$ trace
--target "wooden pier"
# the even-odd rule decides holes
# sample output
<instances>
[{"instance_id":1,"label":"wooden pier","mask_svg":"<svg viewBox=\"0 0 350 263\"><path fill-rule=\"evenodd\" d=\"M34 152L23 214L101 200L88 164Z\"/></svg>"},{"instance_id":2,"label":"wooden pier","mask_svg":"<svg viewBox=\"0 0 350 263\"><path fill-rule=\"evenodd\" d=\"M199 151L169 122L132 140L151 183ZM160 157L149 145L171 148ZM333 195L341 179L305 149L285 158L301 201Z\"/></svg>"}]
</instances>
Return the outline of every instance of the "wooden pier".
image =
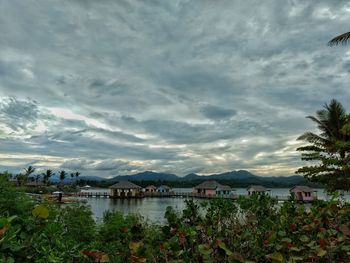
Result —
<instances>
[{"instance_id":1,"label":"wooden pier","mask_svg":"<svg viewBox=\"0 0 350 263\"><path fill-rule=\"evenodd\" d=\"M241 196L249 196L245 194L239 194L217 195L207 195L198 193L190 192L142 192L142 194L138 197L141 198L193 198L210 199L214 199L221 198L235 200L239 198ZM109 193L110 192L78 192L71 195L77 197L92 198L110 198ZM272 196L271 194L271 197L275 198L279 201L284 201L288 200L289 196L285 195L286 196ZM125 197L126 200L129 197Z\"/></svg>"},{"instance_id":2,"label":"wooden pier","mask_svg":"<svg viewBox=\"0 0 350 263\"><path fill-rule=\"evenodd\" d=\"M79 197L94 198L109 198L109 193L107 192L78 192L71 195L74 196Z\"/></svg>"}]
</instances>

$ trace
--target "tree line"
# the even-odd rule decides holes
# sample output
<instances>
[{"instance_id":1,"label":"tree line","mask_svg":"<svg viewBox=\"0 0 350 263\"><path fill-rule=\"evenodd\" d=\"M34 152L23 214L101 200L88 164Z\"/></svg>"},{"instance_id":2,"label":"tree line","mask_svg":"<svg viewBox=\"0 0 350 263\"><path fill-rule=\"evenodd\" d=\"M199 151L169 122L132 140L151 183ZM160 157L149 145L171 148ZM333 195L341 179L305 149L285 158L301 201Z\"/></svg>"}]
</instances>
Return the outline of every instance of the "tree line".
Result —
<instances>
[{"instance_id":1,"label":"tree line","mask_svg":"<svg viewBox=\"0 0 350 263\"><path fill-rule=\"evenodd\" d=\"M23 186L29 182L33 182L37 183L41 182L45 185L49 185L50 178L54 176L56 174L53 170L49 169L48 169L41 173L35 174L36 168L32 166L27 166L22 173L15 174L14 176L6 171L4 174L11 178L16 180L16 181L19 186ZM64 180L70 176L72 180L72 182L74 178L76 183L81 173L77 171L69 173L63 170L61 170L56 173L59 175L60 184L62 185L64 184Z\"/></svg>"}]
</instances>

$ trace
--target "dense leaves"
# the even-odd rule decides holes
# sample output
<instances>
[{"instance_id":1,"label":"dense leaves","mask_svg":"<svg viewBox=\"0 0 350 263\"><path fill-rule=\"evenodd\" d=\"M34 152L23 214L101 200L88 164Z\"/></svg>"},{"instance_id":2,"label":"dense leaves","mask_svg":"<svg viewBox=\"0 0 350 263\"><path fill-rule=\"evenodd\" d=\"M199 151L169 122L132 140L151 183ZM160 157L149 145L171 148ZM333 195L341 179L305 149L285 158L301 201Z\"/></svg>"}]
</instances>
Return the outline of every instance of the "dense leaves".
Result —
<instances>
[{"instance_id":1,"label":"dense leaves","mask_svg":"<svg viewBox=\"0 0 350 263\"><path fill-rule=\"evenodd\" d=\"M350 119L343 106L335 100L333 100L328 104L326 104L322 110L317 111L316 117L312 116L307 117L317 124L320 133L307 132L298 138L308 143L308 145L298 148L297 150L302 152L302 160L308 161L312 164L301 168L296 172L302 174L311 181L323 184L328 191L341 190L350 190Z\"/></svg>"},{"instance_id":2,"label":"dense leaves","mask_svg":"<svg viewBox=\"0 0 350 263\"><path fill-rule=\"evenodd\" d=\"M8 193L18 202L22 202L21 206L1 196L0 209L0 262L121 262L125 263L164 262L247 262L350 262L350 205L336 200L328 201L318 201L312 204L302 205L292 199L281 204L267 195L254 195L248 198L241 198L237 201L217 199L199 203L190 199L186 200L186 208L180 213L169 207L165 213L166 223L159 225L148 224L139 215L125 215L117 211L107 212L101 223L95 224L89 207L72 205L62 207L44 202L38 204L0 180L0 191Z\"/></svg>"}]
</instances>

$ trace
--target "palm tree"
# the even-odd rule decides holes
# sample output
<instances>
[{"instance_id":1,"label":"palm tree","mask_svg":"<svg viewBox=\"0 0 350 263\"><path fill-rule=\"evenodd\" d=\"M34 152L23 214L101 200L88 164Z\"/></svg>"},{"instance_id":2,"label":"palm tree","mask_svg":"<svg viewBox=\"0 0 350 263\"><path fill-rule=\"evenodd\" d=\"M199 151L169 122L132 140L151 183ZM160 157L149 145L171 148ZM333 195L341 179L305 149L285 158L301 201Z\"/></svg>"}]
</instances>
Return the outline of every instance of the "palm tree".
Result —
<instances>
[{"instance_id":1,"label":"palm tree","mask_svg":"<svg viewBox=\"0 0 350 263\"><path fill-rule=\"evenodd\" d=\"M31 166L29 166L29 167L24 169L25 171L25 175L28 176L33 173L35 172L35 168Z\"/></svg>"},{"instance_id":2,"label":"palm tree","mask_svg":"<svg viewBox=\"0 0 350 263\"><path fill-rule=\"evenodd\" d=\"M27 166L29 167L24 169L25 171L24 175L25 175L28 179L30 175L35 172L35 168L31 166ZM31 181L34 181L33 178L30 178Z\"/></svg>"},{"instance_id":3,"label":"palm tree","mask_svg":"<svg viewBox=\"0 0 350 263\"><path fill-rule=\"evenodd\" d=\"M41 176L42 175L38 174L35 176L35 181L37 185L39 181L41 177Z\"/></svg>"},{"instance_id":4,"label":"palm tree","mask_svg":"<svg viewBox=\"0 0 350 263\"><path fill-rule=\"evenodd\" d=\"M76 171L75 174L76 179L76 183L77 185L79 175L82 174L80 172Z\"/></svg>"},{"instance_id":5,"label":"palm tree","mask_svg":"<svg viewBox=\"0 0 350 263\"><path fill-rule=\"evenodd\" d=\"M346 112L342 104L337 101L333 99L330 103L325 105L324 108L316 112L317 117L311 116L306 116L313 121L318 125L318 128L321 132L320 136L312 132L307 132L298 138L298 140L303 140L313 144L316 144L320 147L326 148L331 151L335 150L333 146L337 140L344 140L344 135L342 131L343 126L346 124Z\"/></svg>"},{"instance_id":6,"label":"palm tree","mask_svg":"<svg viewBox=\"0 0 350 263\"><path fill-rule=\"evenodd\" d=\"M51 171L53 170L46 170L45 174L44 172L43 175L43 180L45 184L48 184L50 177L51 177L55 174Z\"/></svg>"},{"instance_id":7,"label":"palm tree","mask_svg":"<svg viewBox=\"0 0 350 263\"><path fill-rule=\"evenodd\" d=\"M350 170L348 166L350 149L349 147L350 137L348 133L343 130L348 124L348 116L342 104L333 99L330 103L325 105L324 108L316 112L316 117L312 116L307 117L316 123L320 132L319 134L311 132L306 132L297 139L302 140L308 143L308 145L298 148L297 150L302 152L302 160L310 161L314 161L313 165L300 168L297 172L303 174L307 178L314 182L318 182L323 183L328 190L333 191L339 189L348 189L350 186Z\"/></svg>"},{"instance_id":8,"label":"palm tree","mask_svg":"<svg viewBox=\"0 0 350 263\"><path fill-rule=\"evenodd\" d=\"M343 34L342 34L338 36L337 36L330 41L329 42L328 44L331 46L337 45L340 44L347 44L348 40L349 42L350 36L350 32L348 32Z\"/></svg>"},{"instance_id":9,"label":"palm tree","mask_svg":"<svg viewBox=\"0 0 350 263\"><path fill-rule=\"evenodd\" d=\"M71 179L71 184L73 184L73 178L75 177L74 173L70 173Z\"/></svg>"},{"instance_id":10,"label":"palm tree","mask_svg":"<svg viewBox=\"0 0 350 263\"><path fill-rule=\"evenodd\" d=\"M63 170L59 172L59 176L61 184L62 186L63 184L63 182L66 177L67 173Z\"/></svg>"}]
</instances>

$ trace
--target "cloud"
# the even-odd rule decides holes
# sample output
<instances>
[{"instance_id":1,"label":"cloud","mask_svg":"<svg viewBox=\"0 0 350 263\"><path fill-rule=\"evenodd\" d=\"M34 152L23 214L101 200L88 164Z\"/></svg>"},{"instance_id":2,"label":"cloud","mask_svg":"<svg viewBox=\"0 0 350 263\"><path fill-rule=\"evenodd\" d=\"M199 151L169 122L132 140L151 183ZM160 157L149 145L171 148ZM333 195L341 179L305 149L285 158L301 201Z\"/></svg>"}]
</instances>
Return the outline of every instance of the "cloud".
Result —
<instances>
[{"instance_id":1,"label":"cloud","mask_svg":"<svg viewBox=\"0 0 350 263\"><path fill-rule=\"evenodd\" d=\"M348 1L266 1L262 3L252 0L241 3L234 1L188 1L184 0L164 1L76 1L58 2L13 0L1 3L0 14L0 29L3 33L0 42L0 148L1 168L17 171L33 161L39 168L70 169L81 169L93 175L109 176L119 173L130 173L145 170L165 171L182 175L191 172L209 173L237 169L248 169L258 174L291 175L301 164L293 142L303 131L316 129L304 116L312 114L333 97L345 103L350 95L348 87L349 63L349 47L329 48L326 43L334 36L349 30L350 11Z\"/></svg>"},{"instance_id":2,"label":"cloud","mask_svg":"<svg viewBox=\"0 0 350 263\"><path fill-rule=\"evenodd\" d=\"M19 101L13 97L8 98L3 98L0 102L0 119L3 124L8 128L16 132L20 130L24 130L29 129L36 125L38 120L39 111L37 106L35 102L30 100L26 101Z\"/></svg>"},{"instance_id":3,"label":"cloud","mask_svg":"<svg viewBox=\"0 0 350 263\"><path fill-rule=\"evenodd\" d=\"M236 113L236 111L232 109L228 109L216 106L211 105L207 105L202 108L202 111L205 117L212 119L217 119L219 120L229 118L235 115Z\"/></svg>"}]
</instances>

